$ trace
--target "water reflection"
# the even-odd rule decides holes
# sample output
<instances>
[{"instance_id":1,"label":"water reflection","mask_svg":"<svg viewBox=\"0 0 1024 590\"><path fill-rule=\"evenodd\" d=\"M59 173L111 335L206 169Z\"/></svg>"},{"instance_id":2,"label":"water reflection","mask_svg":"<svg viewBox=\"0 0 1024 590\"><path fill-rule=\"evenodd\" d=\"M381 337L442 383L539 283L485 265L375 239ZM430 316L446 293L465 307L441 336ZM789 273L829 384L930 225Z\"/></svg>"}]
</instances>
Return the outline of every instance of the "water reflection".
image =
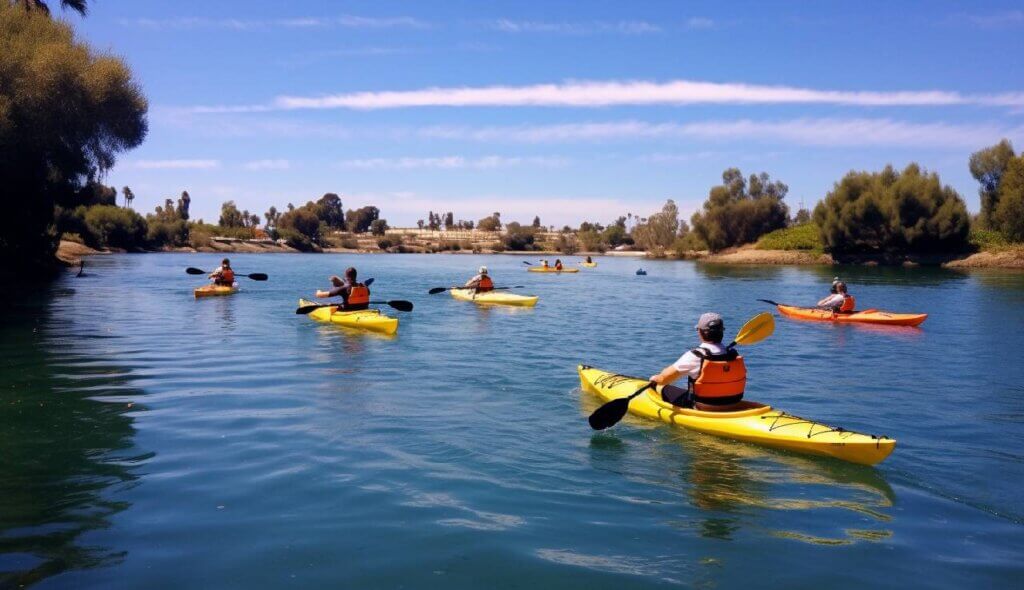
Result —
<instances>
[{"instance_id":1,"label":"water reflection","mask_svg":"<svg viewBox=\"0 0 1024 590\"><path fill-rule=\"evenodd\" d=\"M8 380L0 393L0 483L0 587L24 587L69 570L92 568L121 562L126 552L114 548L84 544L80 538L87 532L110 527L112 517L130 505L114 498L113 492L136 481L136 465L150 457L134 448L133 437L135 432L129 412L143 409L126 401L103 401L104 395L137 396L124 369L88 355L88 351L61 349L59 328L47 326L48 307L16 308L6 315L0 334L0 356L3 360L2 372Z\"/></svg>"}]
</instances>

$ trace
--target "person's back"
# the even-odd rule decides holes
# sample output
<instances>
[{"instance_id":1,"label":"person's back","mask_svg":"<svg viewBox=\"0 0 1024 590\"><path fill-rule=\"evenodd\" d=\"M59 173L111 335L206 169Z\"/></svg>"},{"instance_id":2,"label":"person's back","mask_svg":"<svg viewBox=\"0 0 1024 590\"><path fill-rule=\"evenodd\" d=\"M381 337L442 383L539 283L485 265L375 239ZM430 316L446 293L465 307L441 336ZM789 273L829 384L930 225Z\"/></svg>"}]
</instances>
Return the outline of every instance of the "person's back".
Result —
<instances>
[{"instance_id":1,"label":"person's back","mask_svg":"<svg viewBox=\"0 0 1024 590\"><path fill-rule=\"evenodd\" d=\"M563 265L560 259L555 260L555 267L554 265L555 270L563 270Z\"/></svg>"},{"instance_id":2,"label":"person's back","mask_svg":"<svg viewBox=\"0 0 1024 590\"><path fill-rule=\"evenodd\" d=\"M232 268L231 269L229 259L223 259L221 267L209 275L213 280L215 285L222 286L233 286L235 279L235 275Z\"/></svg>"},{"instance_id":3,"label":"person's back","mask_svg":"<svg viewBox=\"0 0 1024 590\"><path fill-rule=\"evenodd\" d=\"M466 288L475 289L478 293L492 291L494 288L493 280L489 276L487 267L481 266L477 275L471 278L464 286Z\"/></svg>"},{"instance_id":4,"label":"person's back","mask_svg":"<svg viewBox=\"0 0 1024 590\"><path fill-rule=\"evenodd\" d=\"M329 277L333 287L326 291L317 290L316 297L320 298L341 297L343 302L338 306L338 311L355 311L368 309L370 301L370 290L366 285L357 281L357 270L350 266L345 272L345 281L336 276Z\"/></svg>"},{"instance_id":5,"label":"person's back","mask_svg":"<svg viewBox=\"0 0 1024 590\"><path fill-rule=\"evenodd\" d=\"M848 293L848 289L845 283L837 279L833 282L832 289L832 294L818 302L818 308L830 310L836 313L851 313L855 311L856 307L856 303L854 297Z\"/></svg>"}]
</instances>

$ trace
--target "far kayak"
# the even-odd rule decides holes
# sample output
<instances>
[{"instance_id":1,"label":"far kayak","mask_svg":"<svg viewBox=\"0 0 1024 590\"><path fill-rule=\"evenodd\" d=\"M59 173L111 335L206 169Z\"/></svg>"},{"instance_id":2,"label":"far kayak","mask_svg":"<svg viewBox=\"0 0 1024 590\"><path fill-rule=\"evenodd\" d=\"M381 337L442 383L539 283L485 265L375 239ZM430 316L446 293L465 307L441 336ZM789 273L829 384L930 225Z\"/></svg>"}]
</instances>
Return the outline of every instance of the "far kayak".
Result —
<instances>
[{"instance_id":1,"label":"far kayak","mask_svg":"<svg viewBox=\"0 0 1024 590\"><path fill-rule=\"evenodd\" d=\"M584 267L591 268L596 267L598 263L594 262L581 262L580 265Z\"/></svg>"},{"instance_id":2,"label":"far kayak","mask_svg":"<svg viewBox=\"0 0 1024 590\"><path fill-rule=\"evenodd\" d=\"M861 434L794 416L761 403L744 401L742 410L726 412L711 412L677 407L661 399L662 386L644 392L630 403L628 411L638 415L709 434L807 454L826 456L864 465L874 465L888 457L895 448L896 440L883 436ZM582 389L596 394L606 401L626 397L647 384L646 380L608 372L585 365L578 365L578 371Z\"/></svg>"},{"instance_id":3,"label":"far kayak","mask_svg":"<svg viewBox=\"0 0 1024 590\"><path fill-rule=\"evenodd\" d=\"M926 320L929 314L893 313L873 309L849 313L838 313L827 310L783 305L778 303L777 307L780 313L788 317L805 320L820 321L830 321L840 323L862 323L899 326L917 326Z\"/></svg>"},{"instance_id":4,"label":"far kayak","mask_svg":"<svg viewBox=\"0 0 1024 590\"><path fill-rule=\"evenodd\" d=\"M399 320L384 314L379 309L371 309L355 311L337 311L337 305L315 309L307 315L315 320L333 323L348 327L367 330L392 335L397 332ZM299 307L318 304L314 301L299 299Z\"/></svg>"},{"instance_id":5,"label":"far kayak","mask_svg":"<svg viewBox=\"0 0 1024 590\"><path fill-rule=\"evenodd\" d=\"M527 269L529 272L552 273L577 273L581 271L577 268L565 268L558 270L553 267L532 266Z\"/></svg>"},{"instance_id":6,"label":"far kayak","mask_svg":"<svg viewBox=\"0 0 1024 590\"><path fill-rule=\"evenodd\" d=\"M478 293L473 289L451 289L450 292L452 297L458 300L466 301L470 301L481 304L490 304L529 307L535 306L539 298L538 296L530 296L511 293L500 291L490 291L482 293Z\"/></svg>"},{"instance_id":7,"label":"far kayak","mask_svg":"<svg viewBox=\"0 0 1024 590\"><path fill-rule=\"evenodd\" d=\"M239 291L236 283L231 286L227 286L210 284L210 285L201 286L194 289L194 296L196 299L201 298L217 296L224 296L233 294Z\"/></svg>"}]
</instances>

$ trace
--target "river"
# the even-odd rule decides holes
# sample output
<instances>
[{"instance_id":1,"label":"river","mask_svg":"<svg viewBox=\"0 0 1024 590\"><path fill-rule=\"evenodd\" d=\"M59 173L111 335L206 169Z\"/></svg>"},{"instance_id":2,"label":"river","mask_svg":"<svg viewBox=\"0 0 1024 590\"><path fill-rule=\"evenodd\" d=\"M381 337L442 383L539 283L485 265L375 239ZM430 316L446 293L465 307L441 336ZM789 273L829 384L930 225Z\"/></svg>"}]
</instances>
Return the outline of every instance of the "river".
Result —
<instances>
[{"instance_id":1,"label":"river","mask_svg":"<svg viewBox=\"0 0 1024 590\"><path fill-rule=\"evenodd\" d=\"M574 276L527 273L520 257L457 255L233 255L237 271L269 273L267 283L240 279L240 294L194 301L190 290L203 280L183 273L185 266L216 267L214 255L142 254L90 257L83 278L70 274L44 289L9 291L0 329L0 586L45 588L609 588L671 586L710 588L1016 587L1024 577L1024 273L990 270L967 273L925 268L838 267L861 306L931 314L920 329L803 323L778 316L775 335L744 350L750 375L746 396L810 418L899 440L892 457L873 468L761 448L628 417L609 432L593 433L585 418L599 404L578 388L577 363L648 376L694 345L693 323L704 310L722 312L730 336L747 318L770 308L757 298L811 304L827 292L835 267L740 267L608 258ZM374 280L374 297L414 301L393 339L324 325L293 313L297 301L352 264ZM487 263L498 285L519 285L542 298L535 309L480 308L426 290L463 280Z\"/></svg>"}]
</instances>

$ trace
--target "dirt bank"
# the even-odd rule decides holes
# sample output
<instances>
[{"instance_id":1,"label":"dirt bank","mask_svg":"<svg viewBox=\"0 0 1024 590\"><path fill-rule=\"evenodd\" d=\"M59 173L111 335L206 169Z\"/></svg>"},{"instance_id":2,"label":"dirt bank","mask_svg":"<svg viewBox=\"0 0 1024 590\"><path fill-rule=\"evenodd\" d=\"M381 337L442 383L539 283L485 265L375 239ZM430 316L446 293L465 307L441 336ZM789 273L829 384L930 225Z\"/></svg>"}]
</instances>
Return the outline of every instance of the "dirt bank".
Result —
<instances>
[{"instance_id":1,"label":"dirt bank","mask_svg":"<svg viewBox=\"0 0 1024 590\"><path fill-rule=\"evenodd\" d=\"M834 263L830 255L797 250L761 250L750 246L714 254L707 254L697 259L704 262L722 264L748 264L771 265L830 265Z\"/></svg>"},{"instance_id":2,"label":"dirt bank","mask_svg":"<svg viewBox=\"0 0 1024 590\"><path fill-rule=\"evenodd\" d=\"M57 259L69 266L74 266L79 264L83 256L101 254L108 254L109 252L99 251L79 243L65 240L61 240L56 255Z\"/></svg>"},{"instance_id":3,"label":"dirt bank","mask_svg":"<svg viewBox=\"0 0 1024 590\"><path fill-rule=\"evenodd\" d=\"M943 266L950 268L1009 268L1024 269L1024 245L993 251L982 251L960 259L945 263Z\"/></svg>"}]
</instances>

